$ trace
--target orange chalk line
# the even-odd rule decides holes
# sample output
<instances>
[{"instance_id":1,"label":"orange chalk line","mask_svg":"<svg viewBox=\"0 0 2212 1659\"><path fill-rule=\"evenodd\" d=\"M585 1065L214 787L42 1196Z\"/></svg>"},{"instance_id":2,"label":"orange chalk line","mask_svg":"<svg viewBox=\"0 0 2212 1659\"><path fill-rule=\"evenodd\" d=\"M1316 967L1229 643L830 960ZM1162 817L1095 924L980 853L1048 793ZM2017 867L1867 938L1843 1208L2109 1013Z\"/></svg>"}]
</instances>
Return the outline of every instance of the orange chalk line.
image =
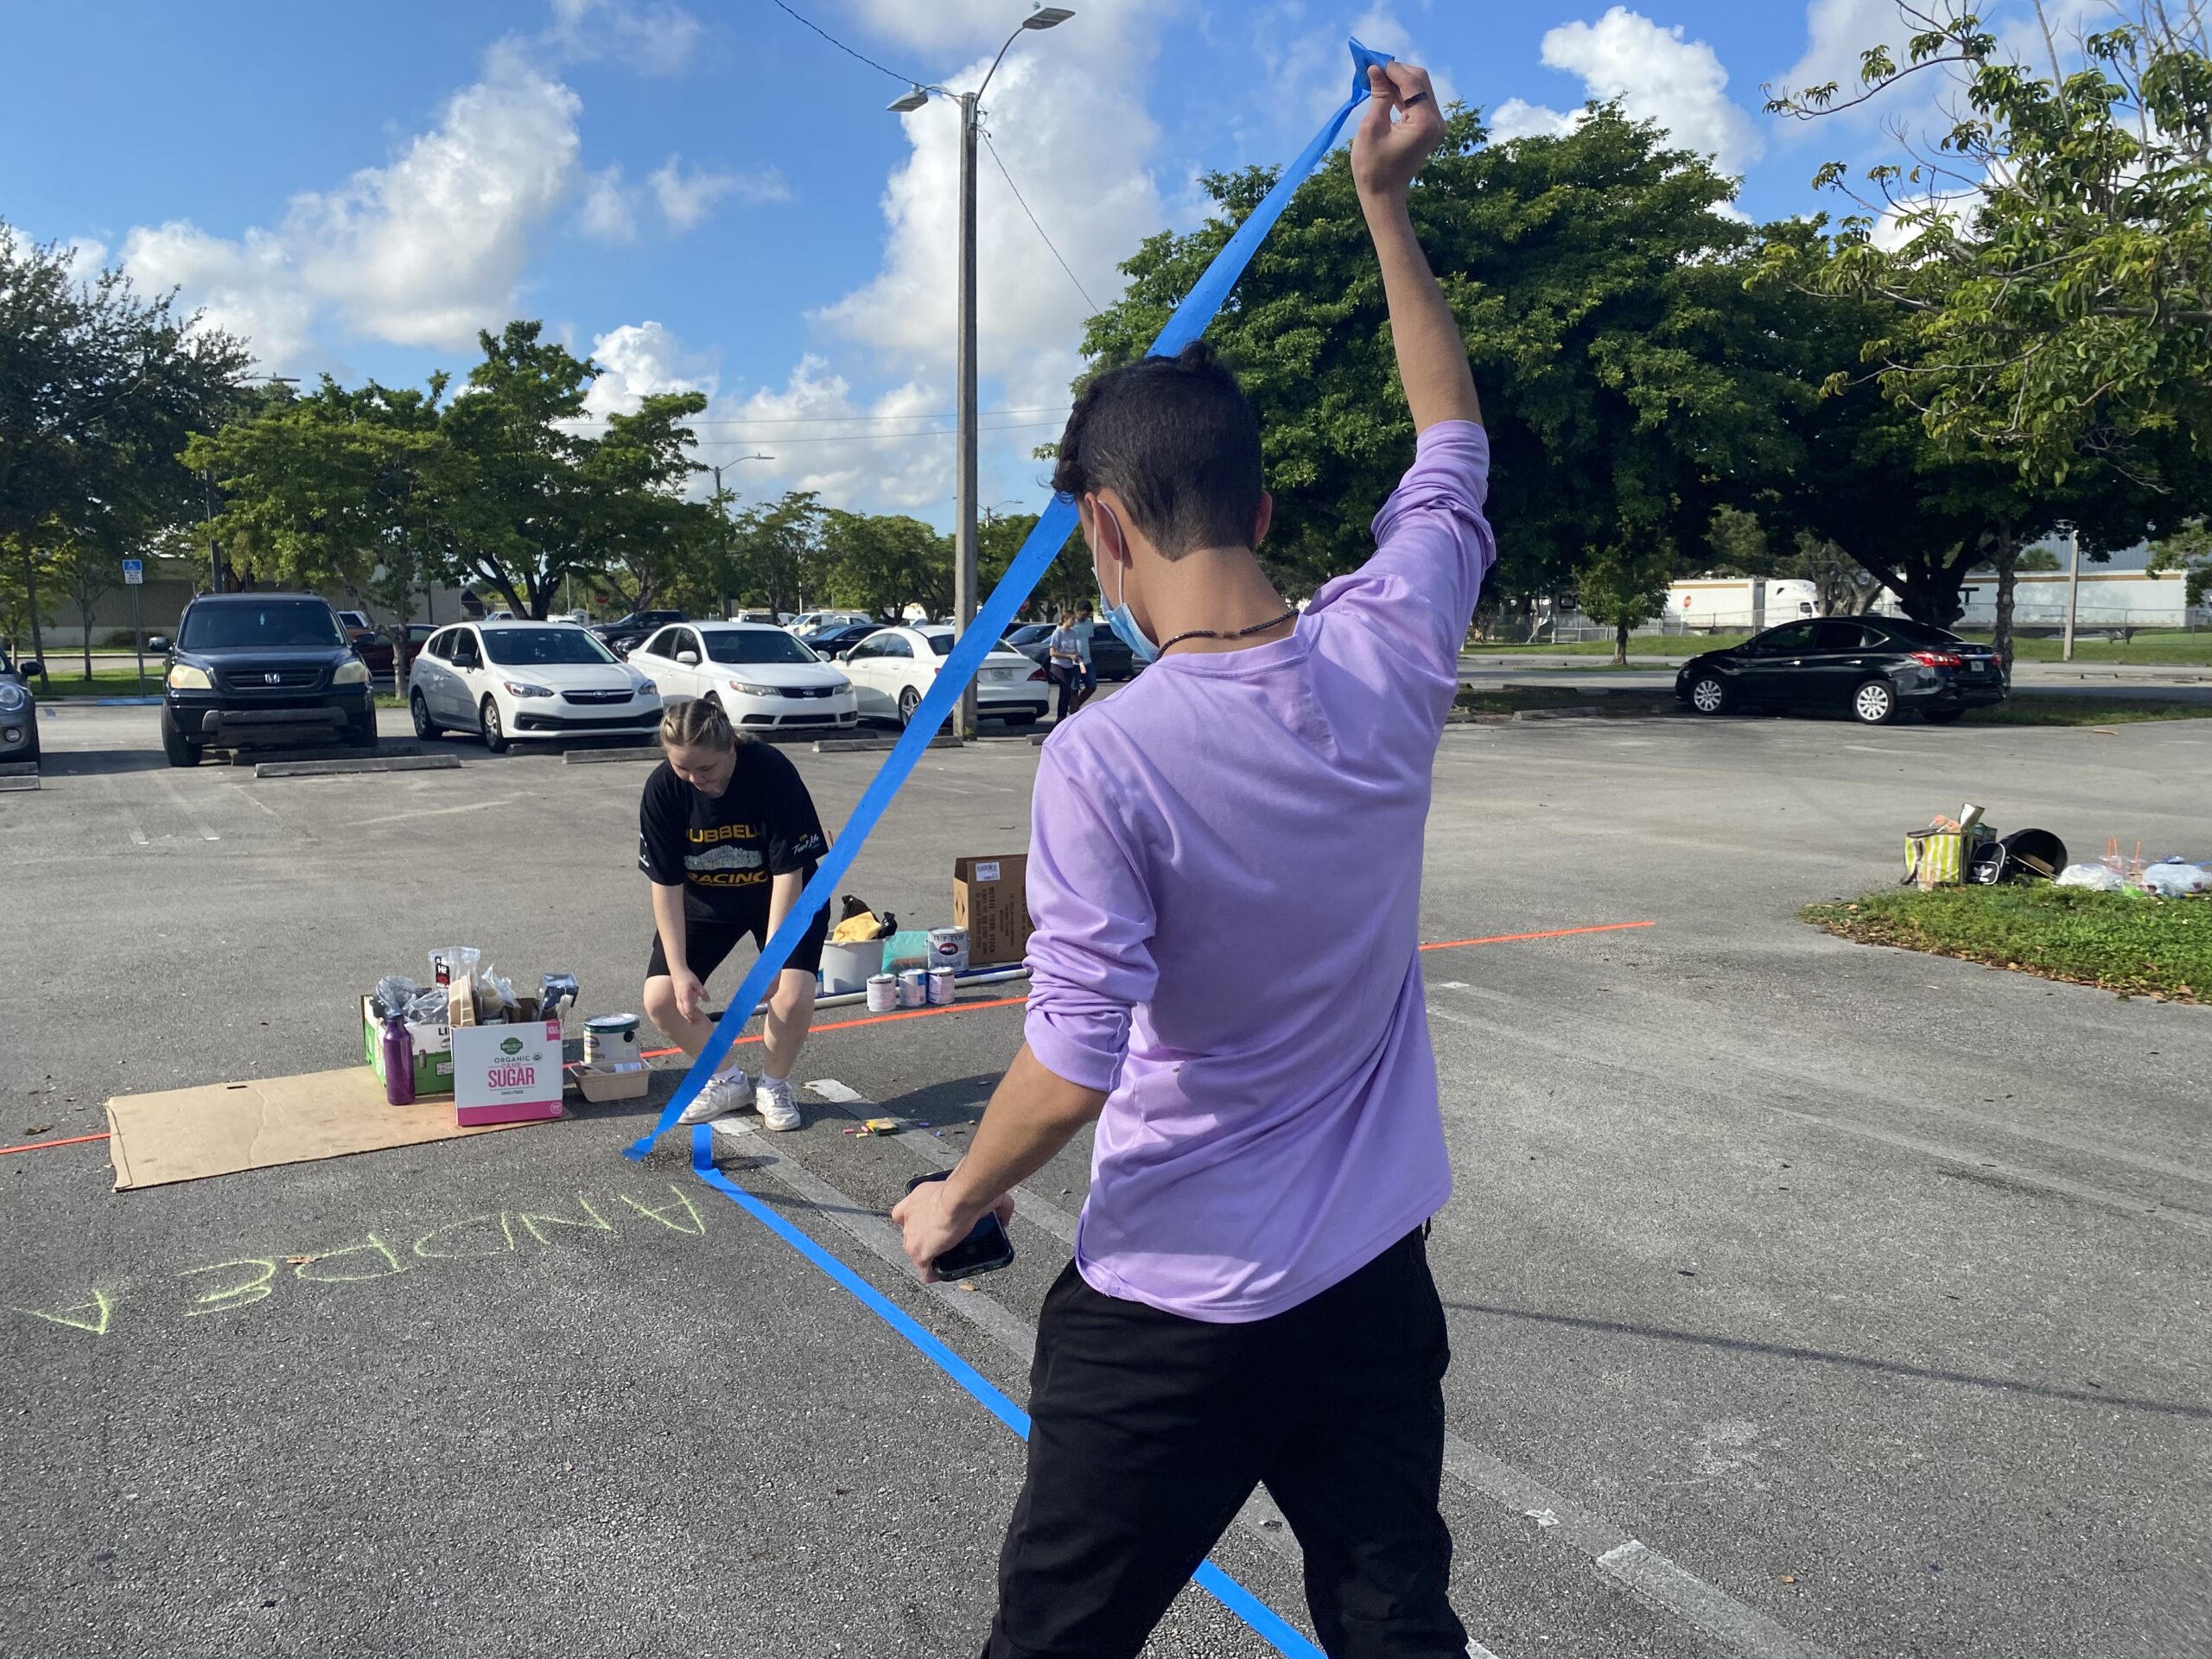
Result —
<instances>
[{"instance_id":1,"label":"orange chalk line","mask_svg":"<svg viewBox=\"0 0 2212 1659\"><path fill-rule=\"evenodd\" d=\"M878 1014L811 1027L811 1033L817 1033L880 1025L885 1023L1018 1006L1027 1003L1027 996L999 999ZM1524 942L1655 927L1655 921L1639 921L1424 944L1418 948L1422 951L1516 942ZM110 1139L105 1133L0 1147L0 1156ZM640 1058L664 1058L683 1051L671 1047L642 1052ZM760 1043L765 1039L761 1033L737 1039L738 1045Z\"/></svg>"}]
</instances>

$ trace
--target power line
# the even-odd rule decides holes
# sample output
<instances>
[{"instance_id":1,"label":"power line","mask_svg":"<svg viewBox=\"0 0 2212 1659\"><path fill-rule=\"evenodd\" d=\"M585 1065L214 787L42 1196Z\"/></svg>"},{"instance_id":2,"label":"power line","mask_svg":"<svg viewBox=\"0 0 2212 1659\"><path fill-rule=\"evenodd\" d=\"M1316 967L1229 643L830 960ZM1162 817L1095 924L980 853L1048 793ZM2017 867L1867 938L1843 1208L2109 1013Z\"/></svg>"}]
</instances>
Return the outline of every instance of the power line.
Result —
<instances>
[{"instance_id":1,"label":"power line","mask_svg":"<svg viewBox=\"0 0 2212 1659\"><path fill-rule=\"evenodd\" d=\"M694 427L740 427L846 423L852 423L915 421L957 418L957 411L933 411L899 415L735 417L688 421L683 423ZM983 416L1034 414L1066 414L1069 405L1007 407L978 411ZM596 415L581 415L565 419L605 423L611 417Z\"/></svg>"},{"instance_id":2,"label":"power line","mask_svg":"<svg viewBox=\"0 0 2212 1659\"><path fill-rule=\"evenodd\" d=\"M781 448L795 444L874 442L925 437L956 436L957 428L940 428L918 431L818 435L787 439L748 437L711 440L710 444L733 444L769 442ZM1057 429L1061 422L1028 422L979 427L980 433Z\"/></svg>"},{"instance_id":3,"label":"power line","mask_svg":"<svg viewBox=\"0 0 2212 1659\"><path fill-rule=\"evenodd\" d=\"M1029 221L1095 315L1101 309L1090 297L1030 209L992 142L988 132L979 126L977 130L992 157Z\"/></svg>"},{"instance_id":4,"label":"power line","mask_svg":"<svg viewBox=\"0 0 2212 1659\"><path fill-rule=\"evenodd\" d=\"M795 20L845 54L908 86L919 85L914 78L900 74L870 59L829 34L782 0L773 0L779 8Z\"/></svg>"}]
</instances>

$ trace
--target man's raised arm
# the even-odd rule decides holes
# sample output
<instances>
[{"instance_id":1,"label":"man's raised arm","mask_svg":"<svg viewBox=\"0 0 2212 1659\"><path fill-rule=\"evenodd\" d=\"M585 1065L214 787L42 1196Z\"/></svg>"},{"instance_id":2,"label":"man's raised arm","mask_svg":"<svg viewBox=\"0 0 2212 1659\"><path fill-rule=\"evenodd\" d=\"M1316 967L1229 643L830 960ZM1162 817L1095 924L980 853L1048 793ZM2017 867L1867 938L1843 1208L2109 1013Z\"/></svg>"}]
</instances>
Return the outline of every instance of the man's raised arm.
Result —
<instances>
[{"instance_id":1,"label":"man's raised arm","mask_svg":"<svg viewBox=\"0 0 2212 1659\"><path fill-rule=\"evenodd\" d=\"M1446 129L1425 70L1394 60L1387 70L1369 68L1371 98L1351 147L1351 167L1358 195L1380 261L1400 373L1417 433L1444 421L1481 422L1481 410L1459 330L1412 227L1408 207L1408 187L1421 167L1444 139Z\"/></svg>"}]
</instances>

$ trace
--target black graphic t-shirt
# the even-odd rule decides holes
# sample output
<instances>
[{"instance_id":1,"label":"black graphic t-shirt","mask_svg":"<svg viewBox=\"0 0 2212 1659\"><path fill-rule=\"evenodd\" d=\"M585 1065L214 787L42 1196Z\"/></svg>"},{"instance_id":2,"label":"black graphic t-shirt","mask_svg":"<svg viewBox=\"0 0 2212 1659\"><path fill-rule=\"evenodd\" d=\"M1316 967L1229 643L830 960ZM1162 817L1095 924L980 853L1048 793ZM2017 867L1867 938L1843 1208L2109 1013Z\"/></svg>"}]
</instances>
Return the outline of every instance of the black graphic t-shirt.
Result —
<instances>
[{"instance_id":1,"label":"black graphic t-shirt","mask_svg":"<svg viewBox=\"0 0 2212 1659\"><path fill-rule=\"evenodd\" d=\"M686 916L741 926L766 927L772 876L796 872L810 876L827 847L817 811L797 769L785 754L766 743L741 742L730 785L721 798L709 798L677 776L664 761L645 785L641 803L639 868L656 884L684 887Z\"/></svg>"}]
</instances>

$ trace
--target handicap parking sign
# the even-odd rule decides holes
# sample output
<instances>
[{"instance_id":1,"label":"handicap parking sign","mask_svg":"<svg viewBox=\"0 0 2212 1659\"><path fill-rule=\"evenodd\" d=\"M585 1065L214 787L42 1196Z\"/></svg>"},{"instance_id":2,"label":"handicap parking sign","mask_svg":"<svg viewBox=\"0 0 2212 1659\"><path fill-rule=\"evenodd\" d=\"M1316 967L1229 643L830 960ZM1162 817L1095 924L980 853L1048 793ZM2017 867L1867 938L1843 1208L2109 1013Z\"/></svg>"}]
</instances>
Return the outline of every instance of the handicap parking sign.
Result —
<instances>
[{"instance_id":1,"label":"handicap parking sign","mask_svg":"<svg viewBox=\"0 0 2212 1659\"><path fill-rule=\"evenodd\" d=\"M132 586L143 585L143 560L137 558L127 558L122 561L124 582Z\"/></svg>"}]
</instances>

